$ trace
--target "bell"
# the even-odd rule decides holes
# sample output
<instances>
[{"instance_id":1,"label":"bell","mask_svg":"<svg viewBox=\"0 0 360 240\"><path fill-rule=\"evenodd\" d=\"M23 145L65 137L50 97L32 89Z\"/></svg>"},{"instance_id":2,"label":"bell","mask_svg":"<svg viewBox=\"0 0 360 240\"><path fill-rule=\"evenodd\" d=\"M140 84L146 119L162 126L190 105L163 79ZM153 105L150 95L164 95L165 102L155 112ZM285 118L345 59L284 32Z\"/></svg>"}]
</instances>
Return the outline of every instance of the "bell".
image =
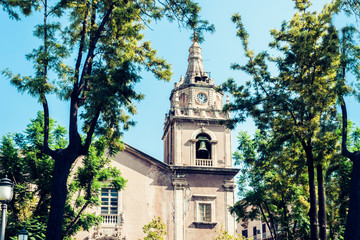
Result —
<instances>
[{"instance_id":1,"label":"bell","mask_svg":"<svg viewBox=\"0 0 360 240\"><path fill-rule=\"evenodd\" d=\"M209 151L207 150L205 141L201 141L199 146L198 151L207 151L205 152Z\"/></svg>"}]
</instances>

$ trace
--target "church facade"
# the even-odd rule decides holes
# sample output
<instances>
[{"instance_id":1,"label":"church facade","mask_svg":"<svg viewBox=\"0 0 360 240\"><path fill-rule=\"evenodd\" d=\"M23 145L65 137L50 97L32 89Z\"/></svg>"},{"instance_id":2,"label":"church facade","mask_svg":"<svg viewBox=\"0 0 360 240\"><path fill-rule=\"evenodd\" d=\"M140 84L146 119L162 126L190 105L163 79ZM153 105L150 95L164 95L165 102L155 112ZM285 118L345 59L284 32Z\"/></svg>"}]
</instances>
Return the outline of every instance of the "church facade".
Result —
<instances>
[{"instance_id":1,"label":"church facade","mask_svg":"<svg viewBox=\"0 0 360 240\"><path fill-rule=\"evenodd\" d=\"M121 170L124 178L128 181L125 190L118 192L111 188L102 189L101 194L102 205L92 211L103 216L103 221L102 225L87 232L78 233L77 239L122 239L133 240L145 238L141 228L155 218L160 217L165 224L167 233L165 239L174 240L187 240L212 239L217 235L216 230L222 228L232 234L236 234L236 224L234 216L229 213L228 207L234 205L234 178L239 170L232 168L231 131L218 122L230 118L230 114L222 112L223 100L223 94L217 91L213 81L204 69L202 58L201 49L198 42L194 41L189 50L188 67L185 77L181 77L180 81L175 84L170 96L170 109L165 119L163 136L164 148L164 160L160 161L126 144L126 150L119 153L114 159L112 164Z\"/></svg>"}]
</instances>

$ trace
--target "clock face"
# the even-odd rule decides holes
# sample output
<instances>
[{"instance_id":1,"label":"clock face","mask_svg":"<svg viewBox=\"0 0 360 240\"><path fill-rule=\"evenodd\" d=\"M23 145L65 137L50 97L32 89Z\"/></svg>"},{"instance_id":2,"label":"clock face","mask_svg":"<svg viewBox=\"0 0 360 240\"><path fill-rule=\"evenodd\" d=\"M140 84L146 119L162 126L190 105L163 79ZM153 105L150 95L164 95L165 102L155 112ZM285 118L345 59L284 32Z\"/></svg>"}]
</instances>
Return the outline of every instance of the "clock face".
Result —
<instances>
[{"instance_id":1,"label":"clock face","mask_svg":"<svg viewBox=\"0 0 360 240\"><path fill-rule=\"evenodd\" d=\"M198 102L202 104L203 104L207 101L207 97L206 94L202 93L197 94L197 98L196 96Z\"/></svg>"}]
</instances>

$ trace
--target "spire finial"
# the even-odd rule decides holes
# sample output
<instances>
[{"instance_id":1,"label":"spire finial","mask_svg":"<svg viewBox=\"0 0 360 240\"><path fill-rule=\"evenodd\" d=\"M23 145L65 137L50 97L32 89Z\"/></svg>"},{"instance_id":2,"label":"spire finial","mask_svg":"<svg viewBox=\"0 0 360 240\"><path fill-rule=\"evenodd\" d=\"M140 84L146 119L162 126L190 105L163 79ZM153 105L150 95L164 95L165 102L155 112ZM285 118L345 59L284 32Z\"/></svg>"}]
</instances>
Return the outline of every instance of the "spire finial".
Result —
<instances>
[{"instance_id":1,"label":"spire finial","mask_svg":"<svg viewBox=\"0 0 360 240\"><path fill-rule=\"evenodd\" d=\"M197 42L195 43L197 43L199 39L198 36L197 31L194 31L193 38L193 43Z\"/></svg>"}]
</instances>

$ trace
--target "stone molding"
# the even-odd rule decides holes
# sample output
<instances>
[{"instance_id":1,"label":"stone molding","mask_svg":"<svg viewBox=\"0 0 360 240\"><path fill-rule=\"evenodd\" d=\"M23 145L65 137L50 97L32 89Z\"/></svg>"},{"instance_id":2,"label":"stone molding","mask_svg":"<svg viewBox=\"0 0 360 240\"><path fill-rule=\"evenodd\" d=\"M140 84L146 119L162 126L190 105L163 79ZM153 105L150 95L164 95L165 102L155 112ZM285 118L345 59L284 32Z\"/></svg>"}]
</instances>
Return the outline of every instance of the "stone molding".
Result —
<instances>
[{"instance_id":1,"label":"stone molding","mask_svg":"<svg viewBox=\"0 0 360 240\"><path fill-rule=\"evenodd\" d=\"M173 184L175 190L181 190L185 189L188 185L187 181L185 179L185 175L181 175L177 174L178 175L174 175L173 178L172 184Z\"/></svg>"},{"instance_id":2,"label":"stone molding","mask_svg":"<svg viewBox=\"0 0 360 240\"><path fill-rule=\"evenodd\" d=\"M235 185L233 180L225 180L223 185L223 189L224 188L226 192L233 192L235 188Z\"/></svg>"}]
</instances>

